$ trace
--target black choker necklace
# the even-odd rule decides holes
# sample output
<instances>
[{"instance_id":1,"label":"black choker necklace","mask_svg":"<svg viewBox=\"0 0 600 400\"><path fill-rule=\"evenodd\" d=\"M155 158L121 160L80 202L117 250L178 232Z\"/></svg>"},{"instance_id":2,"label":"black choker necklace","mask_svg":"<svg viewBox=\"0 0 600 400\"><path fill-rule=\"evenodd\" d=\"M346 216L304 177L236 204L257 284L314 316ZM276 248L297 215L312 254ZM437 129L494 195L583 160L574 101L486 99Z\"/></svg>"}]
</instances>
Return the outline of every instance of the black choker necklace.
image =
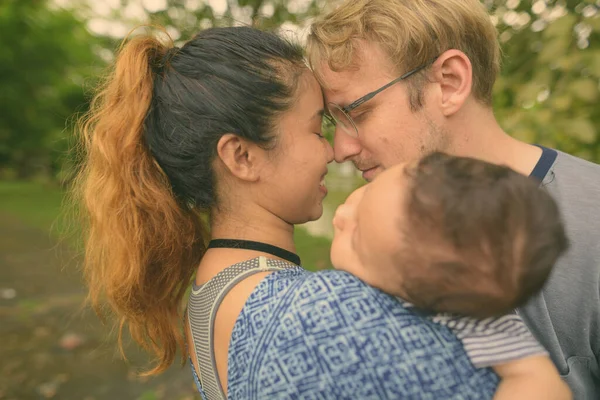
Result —
<instances>
[{"instance_id":1,"label":"black choker necklace","mask_svg":"<svg viewBox=\"0 0 600 400\"><path fill-rule=\"evenodd\" d=\"M272 245L266 243L246 240L230 239L214 239L209 242L208 249L213 248L222 248L243 249L259 251L270 254L300 266L301 264L301 258L296 254L282 248Z\"/></svg>"}]
</instances>

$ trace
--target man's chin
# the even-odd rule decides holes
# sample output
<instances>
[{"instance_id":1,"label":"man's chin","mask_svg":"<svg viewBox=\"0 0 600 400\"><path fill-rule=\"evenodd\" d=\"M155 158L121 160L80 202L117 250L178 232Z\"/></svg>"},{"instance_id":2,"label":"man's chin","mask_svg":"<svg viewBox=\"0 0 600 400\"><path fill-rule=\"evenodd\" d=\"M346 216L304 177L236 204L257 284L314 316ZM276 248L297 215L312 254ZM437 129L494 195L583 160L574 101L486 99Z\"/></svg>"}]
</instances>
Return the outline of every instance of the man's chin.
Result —
<instances>
[{"instance_id":1,"label":"man's chin","mask_svg":"<svg viewBox=\"0 0 600 400\"><path fill-rule=\"evenodd\" d=\"M362 177L368 182L370 182L376 178L382 171L383 170L379 167L375 167L370 169L362 171Z\"/></svg>"}]
</instances>

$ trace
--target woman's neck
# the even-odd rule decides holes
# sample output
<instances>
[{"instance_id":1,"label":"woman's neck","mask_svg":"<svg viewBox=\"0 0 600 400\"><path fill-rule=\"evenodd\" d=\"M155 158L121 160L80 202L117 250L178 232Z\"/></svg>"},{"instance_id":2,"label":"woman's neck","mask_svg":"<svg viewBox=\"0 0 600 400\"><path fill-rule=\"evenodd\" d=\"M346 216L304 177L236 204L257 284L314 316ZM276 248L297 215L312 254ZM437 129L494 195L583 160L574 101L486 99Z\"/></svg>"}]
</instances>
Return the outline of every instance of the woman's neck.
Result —
<instances>
[{"instance_id":1,"label":"woman's neck","mask_svg":"<svg viewBox=\"0 0 600 400\"><path fill-rule=\"evenodd\" d=\"M256 241L265 243L280 247L291 252L296 252L293 236L294 232L294 226L282 220L276 216L264 210L259 210L251 214L247 213L243 215L229 212L223 214L213 213L211 224L211 239L236 239Z\"/></svg>"},{"instance_id":2,"label":"woman's neck","mask_svg":"<svg viewBox=\"0 0 600 400\"><path fill-rule=\"evenodd\" d=\"M296 249L293 238L294 226L284 221L263 209L243 213L239 209L237 213L229 211L220 213L214 209L211 218L211 239L230 239L247 240L269 244L296 253ZM263 255L273 258L276 257L255 250L222 248L214 248L207 251L200 264L196 278L196 284L203 284L228 266Z\"/></svg>"}]
</instances>

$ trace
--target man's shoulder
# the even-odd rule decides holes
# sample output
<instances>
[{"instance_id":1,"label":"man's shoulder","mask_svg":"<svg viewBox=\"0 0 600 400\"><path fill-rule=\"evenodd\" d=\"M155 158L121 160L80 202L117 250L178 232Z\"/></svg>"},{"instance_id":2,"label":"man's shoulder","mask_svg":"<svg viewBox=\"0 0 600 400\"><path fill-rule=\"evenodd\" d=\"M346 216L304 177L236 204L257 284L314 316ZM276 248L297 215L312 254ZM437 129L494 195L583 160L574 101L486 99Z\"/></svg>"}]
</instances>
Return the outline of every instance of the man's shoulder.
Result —
<instances>
[{"instance_id":1,"label":"man's shoulder","mask_svg":"<svg viewBox=\"0 0 600 400\"><path fill-rule=\"evenodd\" d=\"M561 207L585 209L591 207L597 209L600 199L600 165L591 162L557 150L558 155L556 160L543 181L542 185L550 192L559 203Z\"/></svg>"},{"instance_id":2,"label":"man's shoulder","mask_svg":"<svg viewBox=\"0 0 600 400\"><path fill-rule=\"evenodd\" d=\"M600 165L583 159L561 151L557 151L558 155L556 160L551 169L553 173L560 175L561 179L569 179L582 180L593 179L600 189Z\"/></svg>"},{"instance_id":3,"label":"man's shoulder","mask_svg":"<svg viewBox=\"0 0 600 400\"><path fill-rule=\"evenodd\" d=\"M558 204L566 228L570 243L570 250L559 261L558 266L563 264L572 266L578 262L600 256L600 247L598 243L600 236L600 224L596 223L595 215L600 207L600 165L585 160L559 151L557 159L542 184L545 189L549 192ZM597 283L597 277L598 265L597 261L586 264L594 278L587 281Z\"/></svg>"}]
</instances>

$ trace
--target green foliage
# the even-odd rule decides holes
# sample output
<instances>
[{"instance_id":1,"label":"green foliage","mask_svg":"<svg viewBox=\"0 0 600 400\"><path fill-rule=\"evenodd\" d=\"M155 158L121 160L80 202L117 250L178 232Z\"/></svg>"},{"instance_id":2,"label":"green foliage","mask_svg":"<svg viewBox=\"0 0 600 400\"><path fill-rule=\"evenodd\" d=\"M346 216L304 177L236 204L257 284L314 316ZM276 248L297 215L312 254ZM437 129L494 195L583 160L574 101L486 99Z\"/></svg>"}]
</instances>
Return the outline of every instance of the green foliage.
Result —
<instances>
[{"instance_id":1,"label":"green foliage","mask_svg":"<svg viewBox=\"0 0 600 400\"><path fill-rule=\"evenodd\" d=\"M180 32L181 38L188 38L197 32L199 28L205 28L213 26L251 25L268 30L275 30L285 23L290 23L300 25L304 24L308 19L318 14L325 2L321 0L293 1L285 0L246 0L228 1L225 11L219 15L207 1L167 0L167 9L148 13L149 19L153 22Z\"/></svg>"},{"instance_id":2,"label":"green foliage","mask_svg":"<svg viewBox=\"0 0 600 400\"><path fill-rule=\"evenodd\" d=\"M553 147L592 161L600 162L600 114L597 107L597 102L600 96L600 15L596 1L506 1L486 1L500 22L498 26L504 53L504 63L502 73L495 87L495 109L499 122L510 133L520 139ZM512 9L508 7L509 2L513 5Z\"/></svg>"},{"instance_id":3,"label":"green foliage","mask_svg":"<svg viewBox=\"0 0 600 400\"><path fill-rule=\"evenodd\" d=\"M600 94L600 14L596 0L483 0L497 21L504 53L503 69L495 88L495 112L502 126L517 138L554 147L596 162L600 162L600 115L596 107ZM95 16L88 9L66 10L50 6L49 0L5 0L0 3L0 141L0 176L26 178L39 173L56 179L67 149L75 114L85 111L87 99L83 88L94 86L94 81L117 46L122 34L104 32L108 36L92 35L86 28L87 19ZM168 0L164 10L141 10L145 17L136 19L125 12L127 7L144 3L122 0L121 7L104 19L112 24L121 22L126 30L142 22L152 22L165 26L176 41L185 40L202 28L236 24L252 24L264 29L287 28L288 24L306 26L311 17L319 13L326 1L247 0L229 1L225 10L215 10L204 0ZM323 133L331 140L332 132L328 127Z\"/></svg>"},{"instance_id":4,"label":"green foliage","mask_svg":"<svg viewBox=\"0 0 600 400\"><path fill-rule=\"evenodd\" d=\"M50 8L45 0L5 0L0 3L0 101L0 172L10 167L18 177L23 178L36 174L54 175L59 167L58 163L66 148L66 122L72 114L86 106L82 85L97 62L92 49L95 41L92 35L85 29L85 25L66 10Z\"/></svg>"}]
</instances>

